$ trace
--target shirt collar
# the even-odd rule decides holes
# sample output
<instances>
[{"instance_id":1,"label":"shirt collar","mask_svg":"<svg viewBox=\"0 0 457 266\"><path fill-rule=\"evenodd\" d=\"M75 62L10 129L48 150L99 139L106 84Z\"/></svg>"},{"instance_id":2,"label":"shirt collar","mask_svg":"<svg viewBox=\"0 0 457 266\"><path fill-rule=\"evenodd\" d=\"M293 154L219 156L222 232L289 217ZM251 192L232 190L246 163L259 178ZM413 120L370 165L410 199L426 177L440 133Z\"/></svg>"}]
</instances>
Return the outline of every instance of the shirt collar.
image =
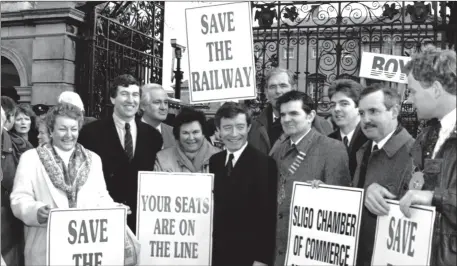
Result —
<instances>
[{"instance_id":1,"label":"shirt collar","mask_svg":"<svg viewBox=\"0 0 457 266\"><path fill-rule=\"evenodd\" d=\"M384 138L377 143L374 140L371 148L372 150L374 146L377 145L379 150L383 148L383 147L392 136L394 134L395 130L395 129Z\"/></svg>"},{"instance_id":2,"label":"shirt collar","mask_svg":"<svg viewBox=\"0 0 457 266\"><path fill-rule=\"evenodd\" d=\"M125 127L125 123L127 123L127 122L123 120L113 112L113 119L116 126L122 129L126 128ZM131 127L133 125L132 121L134 121L134 119L132 119L129 123Z\"/></svg>"},{"instance_id":3,"label":"shirt collar","mask_svg":"<svg viewBox=\"0 0 457 266\"><path fill-rule=\"evenodd\" d=\"M273 123L276 119L280 118L276 116L273 110L272 111L272 119Z\"/></svg>"},{"instance_id":4,"label":"shirt collar","mask_svg":"<svg viewBox=\"0 0 457 266\"><path fill-rule=\"evenodd\" d=\"M248 144L247 140L246 143L238 150L234 152L233 153L234 157L232 161L234 167L236 163L239 158L247 146ZM230 153L227 149L226 162L227 164L228 160L228 159L231 152Z\"/></svg>"},{"instance_id":5,"label":"shirt collar","mask_svg":"<svg viewBox=\"0 0 457 266\"><path fill-rule=\"evenodd\" d=\"M161 123L156 127L155 127L161 134L162 132L161 127L162 123ZM141 121L142 122L148 124L144 119L142 116Z\"/></svg>"},{"instance_id":6,"label":"shirt collar","mask_svg":"<svg viewBox=\"0 0 457 266\"><path fill-rule=\"evenodd\" d=\"M444 128L453 128L455 125L456 121L456 117L457 113L456 112L457 108L454 109L443 117L440 121L441 127Z\"/></svg>"},{"instance_id":7,"label":"shirt collar","mask_svg":"<svg viewBox=\"0 0 457 266\"><path fill-rule=\"evenodd\" d=\"M298 145L303 138L311 131L311 127L306 133L295 142L292 141L292 139L290 139L291 145Z\"/></svg>"},{"instance_id":8,"label":"shirt collar","mask_svg":"<svg viewBox=\"0 0 457 266\"><path fill-rule=\"evenodd\" d=\"M350 143L354 134L356 128L353 129L353 130L346 135L340 130L341 139L343 140L345 136L348 138L348 143Z\"/></svg>"}]
</instances>

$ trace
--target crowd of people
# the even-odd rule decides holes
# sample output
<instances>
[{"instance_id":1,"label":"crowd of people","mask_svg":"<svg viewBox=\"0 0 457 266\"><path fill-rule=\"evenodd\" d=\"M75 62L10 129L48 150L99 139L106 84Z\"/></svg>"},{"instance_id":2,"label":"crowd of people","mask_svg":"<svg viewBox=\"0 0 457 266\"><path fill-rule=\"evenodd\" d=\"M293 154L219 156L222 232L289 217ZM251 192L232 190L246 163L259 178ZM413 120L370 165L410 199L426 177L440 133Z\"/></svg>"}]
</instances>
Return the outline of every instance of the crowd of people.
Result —
<instances>
[{"instance_id":1,"label":"crowd of people","mask_svg":"<svg viewBox=\"0 0 457 266\"><path fill-rule=\"evenodd\" d=\"M212 265L284 265L288 241L290 208L294 181L308 182L318 190L320 184L363 188L365 192L357 256L357 266L371 265L377 217L389 213L388 199L399 200L401 211L409 218L411 205L433 205L437 212L433 237L431 265L455 265L457 240L456 173L456 52L449 50L440 50L428 45L405 66L408 72L409 101L416 107L419 118L429 120L428 125L415 140L399 122L401 98L397 91L381 83L365 87L352 80L341 79L333 81L328 92L331 102L332 124L318 115L312 99L298 89L294 73L283 68L272 68L266 79L265 91L268 101L267 107L255 119L243 104L227 101L217 111L214 118L208 120L202 111L183 107L170 126L164 122L168 113L168 95L159 84L142 85L132 76L127 74L116 77L111 83L110 96L114 109L112 116L100 119L86 117L82 101L75 92L64 92L59 96L58 104L40 114L35 114L31 107L2 96L2 229L2 257L7 265L45 265L47 222L50 210L56 208L125 207L128 211L126 232L134 242L129 246L139 252L135 239L138 181L138 171L214 173L214 199ZM125 265L137 265L134 260Z\"/></svg>"}]
</instances>

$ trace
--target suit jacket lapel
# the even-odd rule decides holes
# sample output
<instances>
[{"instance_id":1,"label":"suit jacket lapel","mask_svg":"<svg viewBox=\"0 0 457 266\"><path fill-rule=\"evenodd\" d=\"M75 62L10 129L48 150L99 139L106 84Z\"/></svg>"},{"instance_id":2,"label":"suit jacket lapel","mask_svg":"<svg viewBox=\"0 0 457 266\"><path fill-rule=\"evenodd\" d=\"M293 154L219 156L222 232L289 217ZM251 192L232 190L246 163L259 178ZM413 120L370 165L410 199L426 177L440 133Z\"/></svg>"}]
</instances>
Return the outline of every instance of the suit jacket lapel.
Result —
<instances>
[{"instance_id":1,"label":"suit jacket lapel","mask_svg":"<svg viewBox=\"0 0 457 266\"><path fill-rule=\"evenodd\" d=\"M107 142L111 144L110 145L109 149L112 149L112 154L122 154L122 156L126 159L128 159L124 149L121 143L117 129L115 125L114 120L112 116L110 116L107 121L107 128L108 128L106 137L110 140ZM138 139L137 137L137 141L138 143ZM139 131L139 130L140 129L136 130ZM138 129L138 124L137 127Z\"/></svg>"}]
</instances>

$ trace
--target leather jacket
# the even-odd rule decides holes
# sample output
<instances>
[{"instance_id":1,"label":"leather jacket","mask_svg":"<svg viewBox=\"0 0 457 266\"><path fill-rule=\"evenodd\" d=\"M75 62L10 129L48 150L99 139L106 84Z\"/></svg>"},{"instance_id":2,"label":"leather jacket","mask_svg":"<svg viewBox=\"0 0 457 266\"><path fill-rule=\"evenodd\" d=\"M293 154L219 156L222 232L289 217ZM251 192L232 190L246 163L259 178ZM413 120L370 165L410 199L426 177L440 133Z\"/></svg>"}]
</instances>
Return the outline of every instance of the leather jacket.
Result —
<instances>
[{"instance_id":1,"label":"leather jacket","mask_svg":"<svg viewBox=\"0 0 457 266\"><path fill-rule=\"evenodd\" d=\"M423 130L422 134L418 136L414 145L411 151L415 166L419 171L423 171L425 183L422 189L434 191L434 195L432 200L432 204L436 209L436 214L432 244L432 249L430 265L439 266L456 265L457 230L457 200L456 196L457 154L457 131L455 127L449 138L443 144L434 159L424 159L426 142L428 138L428 134L432 131L432 127L428 127Z\"/></svg>"}]
</instances>

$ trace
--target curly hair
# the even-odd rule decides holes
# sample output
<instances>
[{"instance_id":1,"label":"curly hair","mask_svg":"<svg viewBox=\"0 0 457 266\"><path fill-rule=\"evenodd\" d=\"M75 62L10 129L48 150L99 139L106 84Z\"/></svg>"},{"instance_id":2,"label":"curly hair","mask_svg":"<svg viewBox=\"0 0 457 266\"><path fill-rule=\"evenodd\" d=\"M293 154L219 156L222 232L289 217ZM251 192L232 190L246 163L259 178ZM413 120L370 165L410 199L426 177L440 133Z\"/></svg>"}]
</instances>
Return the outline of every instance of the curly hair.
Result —
<instances>
[{"instance_id":1,"label":"curly hair","mask_svg":"<svg viewBox=\"0 0 457 266\"><path fill-rule=\"evenodd\" d=\"M127 87L131 85L135 85L140 86L140 83L132 75L128 74L125 74L118 76L113 79L110 85L110 97L112 98L116 98L118 91L118 86ZM141 89L140 91L140 98L141 96Z\"/></svg>"},{"instance_id":2,"label":"curly hair","mask_svg":"<svg viewBox=\"0 0 457 266\"><path fill-rule=\"evenodd\" d=\"M288 69L281 68L279 67L275 67L277 68L273 68L266 74L265 79L265 87L268 87L268 83L271 77L278 75L282 73L286 73L287 74L290 86L293 86L297 84L297 77L295 73Z\"/></svg>"},{"instance_id":3,"label":"curly hair","mask_svg":"<svg viewBox=\"0 0 457 266\"><path fill-rule=\"evenodd\" d=\"M448 49L439 51L434 45L428 45L419 53L413 54L411 60L406 64L405 68L408 74L411 73L414 78L427 88L431 86L436 81L440 82L444 89L449 93L456 96L456 52Z\"/></svg>"},{"instance_id":4,"label":"curly hair","mask_svg":"<svg viewBox=\"0 0 457 266\"><path fill-rule=\"evenodd\" d=\"M78 130L80 130L82 126L84 121L84 117L81 109L74 105L65 103L59 103L50 109L46 115L46 124L48 128L49 132L53 132L57 117L61 116L70 118L76 120L78 123Z\"/></svg>"},{"instance_id":5,"label":"curly hair","mask_svg":"<svg viewBox=\"0 0 457 266\"><path fill-rule=\"evenodd\" d=\"M174 121L173 132L173 134L176 140L179 140L180 136L180 134L181 126L185 124L191 123L195 121L199 123L201 127L202 132L203 134L204 127L206 123L206 118L204 113L198 110L196 110L190 107L183 107L180 112L176 117Z\"/></svg>"}]
</instances>

